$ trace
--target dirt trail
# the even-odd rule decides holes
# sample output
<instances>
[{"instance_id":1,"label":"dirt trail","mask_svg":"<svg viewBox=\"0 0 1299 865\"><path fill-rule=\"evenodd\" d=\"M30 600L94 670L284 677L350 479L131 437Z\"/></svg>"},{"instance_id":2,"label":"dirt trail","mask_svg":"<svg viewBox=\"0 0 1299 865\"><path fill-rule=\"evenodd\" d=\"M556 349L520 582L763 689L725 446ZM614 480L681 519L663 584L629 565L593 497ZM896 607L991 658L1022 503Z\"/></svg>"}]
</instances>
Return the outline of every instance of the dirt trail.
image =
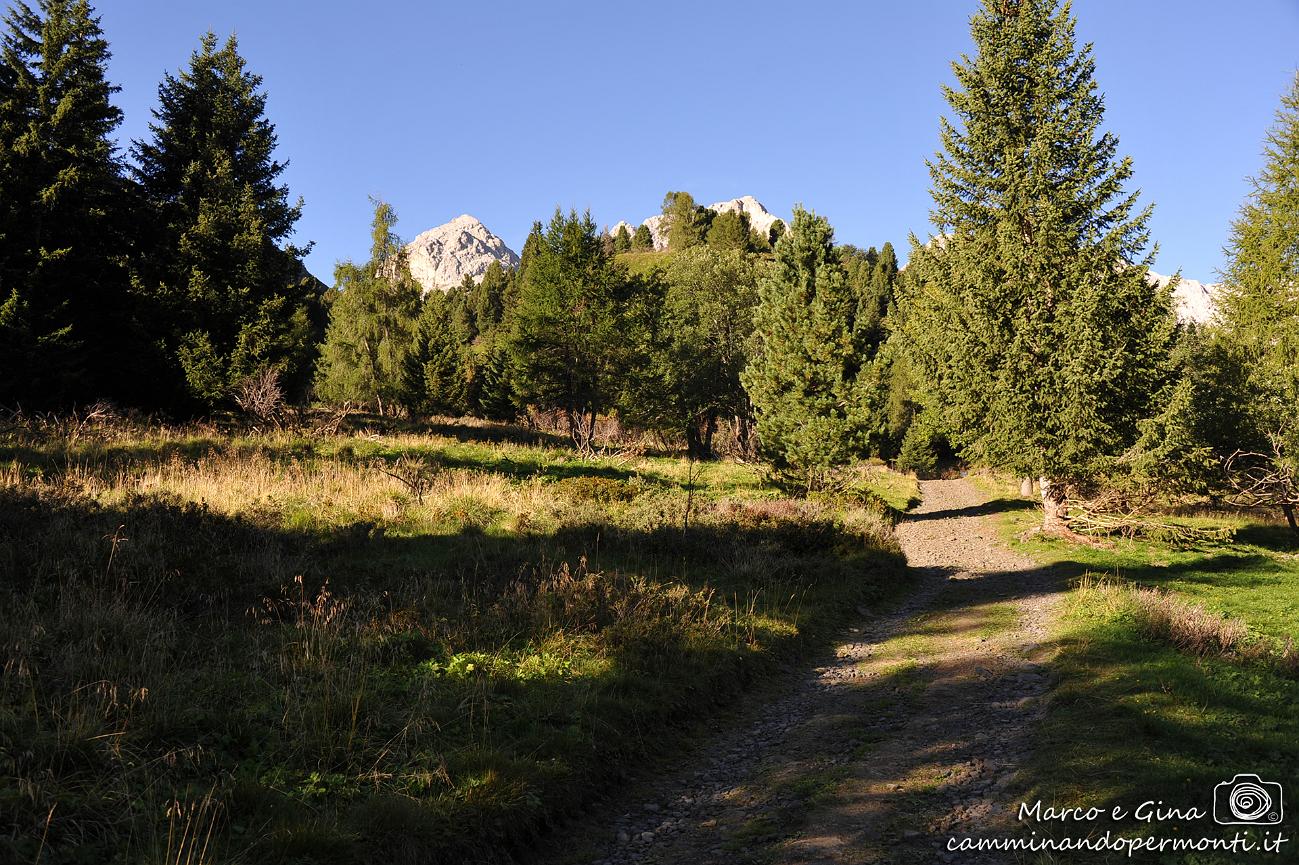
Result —
<instances>
[{"instance_id":1,"label":"dirt trail","mask_svg":"<svg viewBox=\"0 0 1299 865\"><path fill-rule=\"evenodd\" d=\"M688 769L636 791L617 813L578 833L588 841L574 845L559 861L630 865L634 863L914 863L998 861L945 852L948 836L1004 834L1013 823L1017 769L1031 749L1031 732L1050 684L1044 667L1044 641L1059 588L1049 573L1002 547L987 515L995 508L974 485L964 479L923 482L923 504L897 527L910 567L919 570L916 589L899 612L865 621L836 651L835 660L698 751Z\"/></svg>"}]
</instances>

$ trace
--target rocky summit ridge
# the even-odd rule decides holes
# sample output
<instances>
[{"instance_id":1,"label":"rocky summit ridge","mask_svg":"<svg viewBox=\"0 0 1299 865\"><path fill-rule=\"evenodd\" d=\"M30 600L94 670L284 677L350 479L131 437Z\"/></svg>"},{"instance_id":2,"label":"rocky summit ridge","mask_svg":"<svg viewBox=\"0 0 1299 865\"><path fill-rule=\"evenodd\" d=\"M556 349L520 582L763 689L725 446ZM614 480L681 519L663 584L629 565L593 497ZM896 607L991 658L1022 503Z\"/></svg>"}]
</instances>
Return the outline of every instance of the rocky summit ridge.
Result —
<instances>
[{"instance_id":1,"label":"rocky summit ridge","mask_svg":"<svg viewBox=\"0 0 1299 865\"><path fill-rule=\"evenodd\" d=\"M434 289L445 290L461 283L467 275L478 282L494 260L509 269L518 265L520 257L475 217L465 214L446 223L427 230L417 236L406 247L410 272L426 293Z\"/></svg>"}]
</instances>

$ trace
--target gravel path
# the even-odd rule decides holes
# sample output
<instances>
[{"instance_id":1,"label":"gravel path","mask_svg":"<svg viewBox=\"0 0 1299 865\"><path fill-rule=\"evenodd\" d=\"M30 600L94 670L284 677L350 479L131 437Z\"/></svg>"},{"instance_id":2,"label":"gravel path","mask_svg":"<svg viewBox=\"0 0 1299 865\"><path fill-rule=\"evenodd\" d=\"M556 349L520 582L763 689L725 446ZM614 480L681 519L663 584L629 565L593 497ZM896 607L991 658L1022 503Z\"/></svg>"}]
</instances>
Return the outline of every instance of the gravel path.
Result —
<instances>
[{"instance_id":1,"label":"gravel path","mask_svg":"<svg viewBox=\"0 0 1299 865\"><path fill-rule=\"evenodd\" d=\"M914 863L998 861L945 851L948 836L1005 834L1013 822L1017 790L1016 769L1030 752L1032 727L1041 714L1041 696L1049 689L1044 642L1059 588L1048 573L1005 549L996 538L987 497L966 479L922 482L923 503L896 529L910 566L918 570L916 589L900 610L886 617L867 617L836 650L834 662L810 672L793 690L759 708L695 750L691 761L677 773L630 792L615 812L580 828L557 862L627 865L634 863Z\"/></svg>"}]
</instances>

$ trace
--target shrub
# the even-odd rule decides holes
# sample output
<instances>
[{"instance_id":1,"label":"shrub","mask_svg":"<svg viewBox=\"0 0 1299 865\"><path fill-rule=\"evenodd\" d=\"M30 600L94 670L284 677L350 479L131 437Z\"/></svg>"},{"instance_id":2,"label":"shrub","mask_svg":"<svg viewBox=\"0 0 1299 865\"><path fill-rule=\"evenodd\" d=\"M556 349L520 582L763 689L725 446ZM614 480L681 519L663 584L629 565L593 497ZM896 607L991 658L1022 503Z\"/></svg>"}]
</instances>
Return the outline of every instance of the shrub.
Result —
<instances>
[{"instance_id":1,"label":"shrub","mask_svg":"<svg viewBox=\"0 0 1299 865\"><path fill-rule=\"evenodd\" d=\"M938 463L937 436L927 424L918 418L909 427L903 439L896 463L896 469L901 472L911 472L921 479L936 476Z\"/></svg>"}]
</instances>

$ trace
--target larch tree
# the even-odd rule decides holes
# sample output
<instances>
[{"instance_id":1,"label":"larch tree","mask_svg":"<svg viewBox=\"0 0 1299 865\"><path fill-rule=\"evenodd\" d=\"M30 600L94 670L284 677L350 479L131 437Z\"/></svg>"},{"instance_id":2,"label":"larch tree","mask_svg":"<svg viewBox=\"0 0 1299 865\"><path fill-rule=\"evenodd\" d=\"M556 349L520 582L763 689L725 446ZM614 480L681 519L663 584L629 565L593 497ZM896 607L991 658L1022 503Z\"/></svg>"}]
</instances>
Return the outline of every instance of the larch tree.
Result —
<instances>
[{"instance_id":1,"label":"larch tree","mask_svg":"<svg viewBox=\"0 0 1299 865\"><path fill-rule=\"evenodd\" d=\"M930 164L936 234L927 244L915 239L902 298L902 322L909 351L928 380L926 390L940 426L966 459L1041 479L1045 531L1066 533L1070 492L1084 488L1137 438L1138 421L1149 415L1171 372L1169 352L1177 331L1169 289L1158 290L1147 280L1150 207L1138 208L1137 194L1124 189L1133 172L1129 158L1117 158L1118 138L1101 130L1105 106L1095 80L1091 45L1076 46L1071 6L1052 0L987 0L970 22L976 53L952 64L959 86L943 88L953 118L941 120L942 149Z\"/></svg>"},{"instance_id":2,"label":"larch tree","mask_svg":"<svg viewBox=\"0 0 1299 865\"><path fill-rule=\"evenodd\" d=\"M416 319L420 306L420 288L409 272L406 250L394 231L397 219L391 205L376 200L372 229L372 247L370 260L359 265L349 261L339 264L335 273L335 298L331 306L330 318L316 371L316 394L321 400L337 404L352 402L375 406L382 415L400 402L408 383L408 360L414 339Z\"/></svg>"},{"instance_id":3,"label":"larch tree","mask_svg":"<svg viewBox=\"0 0 1299 865\"><path fill-rule=\"evenodd\" d=\"M1229 466L1233 486L1245 493L1246 504L1280 506L1294 530L1299 531L1295 512L1299 505L1299 322L1299 78L1297 74L1278 111L1275 124L1266 137L1264 170L1253 181L1253 190L1233 224L1228 249L1229 261L1218 300L1219 320L1228 353L1235 358L1246 386L1245 419L1249 441L1240 441L1235 446L1249 453L1236 455Z\"/></svg>"},{"instance_id":4,"label":"larch tree","mask_svg":"<svg viewBox=\"0 0 1299 865\"><path fill-rule=\"evenodd\" d=\"M713 212L697 205L693 197L689 193L680 191L670 191L665 195L662 206L662 213L668 248L677 251L701 244L705 241L712 220Z\"/></svg>"},{"instance_id":5,"label":"larch tree","mask_svg":"<svg viewBox=\"0 0 1299 865\"><path fill-rule=\"evenodd\" d=\"M287 165L274 158L277 141L274 127L265 115L266 100L261 78L248 70L233 35L220 48L215 34L207 33L184 71L163 78L149 140L135 142L136 177L159 215L155 268L140 275L167 313L167 344L182 369L188 394L198 403L210 407L222 401L239 381L262 368L273 367L291 381L305 381L313 361L319 296L316 281L305 274L300 259L305 250L282 246L293 233L303 203L290 201L287 187L278 182Z\"/></svg>"}]
</instances>

